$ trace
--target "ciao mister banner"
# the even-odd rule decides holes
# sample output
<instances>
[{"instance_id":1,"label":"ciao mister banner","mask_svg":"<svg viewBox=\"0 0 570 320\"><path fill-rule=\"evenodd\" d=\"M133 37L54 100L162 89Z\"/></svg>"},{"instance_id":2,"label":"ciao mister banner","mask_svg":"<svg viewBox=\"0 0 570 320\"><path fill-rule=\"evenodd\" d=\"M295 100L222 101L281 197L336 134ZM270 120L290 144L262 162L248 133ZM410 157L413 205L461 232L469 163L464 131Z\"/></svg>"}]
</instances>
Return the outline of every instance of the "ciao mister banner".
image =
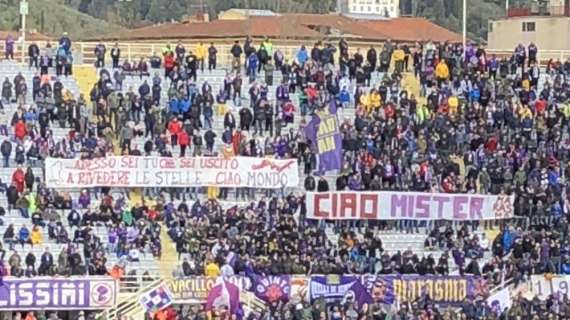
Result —
<instances>
[{"instance_id":1,"label":"ciao mister banner","mask_svg":"<svg viewBox=\"0 0 570 320\"><path fill-rule=\"evenodd\" d=\"M7 277L3 279L3 284L0 288L0 310L12 311L19 310L72 310L103 309L111 307L116 304L117 292L117 282L111 278L103 277L83 278L53 278L43 277L30 279Z\"/></svg>"},{"instance_id":2,"label":"ciao mister banner","mask_svg":"<svg viewBox=\"0 0 570 320\"><path fill-rule=\"evenodd\" d=\"M406 192L325 192L321 193L307 192L306 197L307 218L323 220L398 220L402 219L415 220L453 220L457 221L503 219L512 218L514 214L513 208L514 196L500 195L458 194L434 193Z\"/></svg>"},{"instance_id":3,"label":"ciao mister banner","mask_svg":"<svg viewBox=\"0 0 570 320\"><path fill-rule=\"evenodd\" d=\"M231 158L209 157L181 158L157 157L112 156L103 158L89 159L68 159L46 158L46 183L49 188L76 188L101 186L114 187L193 187L208 186L231 187L272 188L297 187L299 183L298 166L296 159L283 160L249 157L235 157Z\"/></svg>"}]
</instances>

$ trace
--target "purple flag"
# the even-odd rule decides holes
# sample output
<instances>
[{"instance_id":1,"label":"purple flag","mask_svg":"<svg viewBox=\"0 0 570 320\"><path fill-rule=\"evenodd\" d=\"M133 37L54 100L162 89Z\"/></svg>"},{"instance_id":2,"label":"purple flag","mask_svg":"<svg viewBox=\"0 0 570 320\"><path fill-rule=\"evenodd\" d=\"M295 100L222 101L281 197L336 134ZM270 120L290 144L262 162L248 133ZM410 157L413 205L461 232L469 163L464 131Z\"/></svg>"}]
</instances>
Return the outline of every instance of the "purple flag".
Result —
<instances>
[{"instance_id":1,"label":"purple flag","mask_svg":"<svg viewBox=\"0 0 570 320\"><path fill-rule=\"evenodd\" d=\"M230 312L233 313L237 312L239 308L239 288L233 284L227 281L223 280L221 282L213 287L208 294L206 304L206 310L209 311L221 308L226 306Z\"/></svg>"},{"instance_id":2,"label":"purple flag","mask_svg":"<svg viewBox=\"0 0 570 320\"><path fill-rule=\"evenodd\" d=\"M344 275L342 276L332 275L330 276L312 276L310 283L310 294L311 300L322 298L329 302L343 299L356 301L359 307L360 307L373 301L368 289L363 284L360 276Z\"/></svg>"},{"instance_id":3,"label":"purple flag","mask_svg":"<svg viewBox=\"0 0 570 320\"><path fill-rule=\"evenodd\" d=\"M305 129L305 134L307 138L311 140L311 150L318 155L319 163L319 173L342 168L342 161L343 157L342 150L342 140L338 120L336 103L333 99L329 104L328 108L324 108L316 111L311 120L307 125Z\"/></svg>"},{"instance_id":4,"label":"purple flag","mask_svg":"<svg viewBox=\"0 0 570 320\"><path fill-rule=\"evenodd\" d=\"M291 289L291 277L286 275L281 276L267 276L265 277L257 276L255 280L255 293L257 297L269 303L280 301L288 301Z\"/></svg>"}]
</instances>

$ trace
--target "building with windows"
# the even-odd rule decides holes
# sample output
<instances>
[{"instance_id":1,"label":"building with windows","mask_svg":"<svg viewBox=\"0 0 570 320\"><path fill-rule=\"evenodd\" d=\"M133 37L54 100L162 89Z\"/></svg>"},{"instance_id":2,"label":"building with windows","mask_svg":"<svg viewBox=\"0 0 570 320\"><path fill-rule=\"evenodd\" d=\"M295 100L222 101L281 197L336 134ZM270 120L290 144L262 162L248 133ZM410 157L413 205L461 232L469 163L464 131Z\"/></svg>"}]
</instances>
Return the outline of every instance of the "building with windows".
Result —
<instances>
[{"instance_id":1,"label":"building with windows","mask_svg":"<svg viewBox=\"0 0 570 320\"><path fill-rule=\"evenodd\" d=\"M509 8L505 18L489 22L488 35L488 48L498 50L511 50L519 44L527 45L532 42L537 45L539 51L552 50L570 50L570 0L552 0L548 2L533 3L533 6Z\"/></svg>"},{"instance_id":2,"label":"building with windows","mask_svg":"<svg viewBox=\"0 0 570 320\"><path fill-rule=\"evenodd\" d=\"M348 0L345 7L346 13L353 14L373 15L390 18L394 18L399 16L399 4L400 0Z\"/></svg>"}]
</instances>

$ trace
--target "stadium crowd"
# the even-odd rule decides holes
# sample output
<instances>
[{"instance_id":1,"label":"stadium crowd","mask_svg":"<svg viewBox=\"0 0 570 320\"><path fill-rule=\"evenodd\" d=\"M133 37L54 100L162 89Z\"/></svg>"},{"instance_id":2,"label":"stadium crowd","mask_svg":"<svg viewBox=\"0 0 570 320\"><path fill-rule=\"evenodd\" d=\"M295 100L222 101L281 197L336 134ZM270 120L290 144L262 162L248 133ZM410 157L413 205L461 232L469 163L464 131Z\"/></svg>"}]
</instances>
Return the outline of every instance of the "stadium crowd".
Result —
<instances>
[{"instance_id":1,"label":"stadium crowd","mask_svg":"<svg viewBox=\"0 0 570 320\"><path fill-rule=\"evenodd\" d=\"M71 74L71 40L64 35L57 49L29 47L30 66L39 68L32 81L32 101L26 101L28 89L22 74L2 84L2 104L17 103L10 125L2 128L6 137L0 147L6 168L14 161L18 166L5 188L8 209L30 219L29 226L8 226L3 237L8 250L27 245L42 246L43 230L58 243L68 244L55 261L47 248L36 271L35 254L10 253L3 273L17 276L97 274L111 274L121 278L123 266L146 252L161 256L160 221L164 223L183 261L177 275L288 274L450 274L456 267L461 274L483 275L497 285L511 278L520 283L533 273L570 273L570 250L566 204L569 193L565 182L570 146L569 126L570 112L570 62L550 61L544 71L539 66L537 47L519 45L510 57L495 57L476 45L422 43L415 46L385 43L379 53L372 47L365 54L359 50L351 54L347 41L341 40L338 45L317 43L309 50L303 45L294 57L287 57L266 38L256 49L251 38L230 48L234 63L218 93L205 81L200 87L197 81L206 60L209 69L216 69L217 48L199 43L194 53L181 46L163 48L161 57L150 57L150 68L145 60L120 64L120 47L111 48L112 69L104 69L107 48L101 43L95 49L100 77L88 98L71 94L60 82L58 76ZM113 154L116 150L129 155L157 154L169 157L235 155L299 159L305 178L303 185L305 191L356 190L387 190L456 193L515 194L515 220L499 222L500 233L490 244L478 230L495 224L403 221L363 221L332 224L339 243L332 243L325 233L325 224L306 220L303 192L269 191L260 201L257 190L237 189L234 197L250 203L223 209L221 200L231 198L227 188L145 189L144 194L157 200L129 205L128 192L119 198L108 188L85 189L77 196L46 188L30 169L47 157L92 158ZM355 112L354 119L341 119L343 165L332 187L324 176L316 176L317 159L302 131L309 116L332 101ZM337 306L325 312L328 319L385 319L379 314L393 312L392 319L498 319L483 301L466 301L460 313L441 313L428 299L406 303L397 310L354 310L349 306ZM385 230L415 233L426 232L426 248L444 250L440 257L384 250L381 237ZM507 314L524 319L567 315L567 300L551 299L545 304L517 299ZM323 318L322 309L291 305L275 308L275 319ZM420 84L420 96L415 97L403 83L404 72L413 72ZM145 78L139 88L123 88L124 77L135 75ZM111 271L104 266L109 253L123 258ZM53 134L53 126L71 129L65 139L57 140ZM108 239L99 239L93 231L100 225L108 227ZM274 95L269 93L274 73L282 74ZM223 117L223 133L215 132L214 121ZM168 83L167 101L162 100L162 82ZM133 142L138 136L146 140L142 148ZM195 192L206 193L206 200L195 199ZM48 68L56 67L56 77L52 80Z\"/></svg>"}]
</instances>

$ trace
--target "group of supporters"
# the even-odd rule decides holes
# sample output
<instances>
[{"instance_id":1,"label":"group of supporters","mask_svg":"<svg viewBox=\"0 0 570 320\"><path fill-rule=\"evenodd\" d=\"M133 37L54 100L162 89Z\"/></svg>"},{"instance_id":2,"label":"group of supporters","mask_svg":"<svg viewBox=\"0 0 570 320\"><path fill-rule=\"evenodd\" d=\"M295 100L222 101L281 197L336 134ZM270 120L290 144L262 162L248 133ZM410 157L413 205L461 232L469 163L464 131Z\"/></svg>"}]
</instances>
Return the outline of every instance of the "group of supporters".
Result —
<instances>
[{"instance_id":1,"label":"group of supporters","mask_svg":"<svg viewBox=\"0 0 570 320\"><path fill-rule=\"evenodd\" d=\"M191 51L180 44L163 48L162 55L135 63L122 62L118 44L111 49L112 68L104 69L108 51L102 43L94 49L100 77L88 97L72 95L50 72L54 66L59 74L67 74L66 64L71 64L71 41L64 35L56 51L29 46L30 66L40 68L32 80L31 101L28 97L27 79L20 74L3 82L2 97L3 107L13 113L10 125L0 128L5 137L0 147L5 167L17 167L5 188L7 200L5 214L30 218L29 225L7 227L4 238L5 255L3 273L19 276L89 274L112 274L120 279L128 263L139 261L142 254L161 255L160 230L166 227L183 262L175 275L386 274L447 275L456 271L463 275L481 276L495 286L512 278L518 285L533 274L570 273L570 249L566 203L569 194L566 180L570 147L570 62L549 60L546 69L540 67L536 45L518 46L511 56L496 57L475 44L428 43L405 45L386 42L381 47L353 50L345 40L300 48L294 57L287 57L268 38L257 44L249 38L232 46L233 65L221 84L202 81L208 71L218 68L216 46L200 43ZM144 203L132 203L126 194L119 196L110 187L94 188L75 193L47 189L32 169L48 157L103 157L117 152L126 155L158 155L166 157L212 156L248 156L298 159L304 179L302 190L263 191L245 188L233 190L212 186L190 189L144 188ZM514 219L499 222L363 221L319 223L306 218L304 191L335 191L412 191L416 192L514 195ZM507 311L492 310L483 300L466 300L458 312L443 312L425 296L419 301L401 301L399 308L383 306L356 309L349 304L300 306L290 303L268 308L272 319L478 319L564 317L568 305L566 297L551 297L546 304L536 300L516 299ZM342 141L342 167L337 171L317 174L318 156L304 130L311 117L333 103L341 110L353 110L354 117L338 119ZM382 234L389 231L426 234L426 252L390 252L383 247ZM35 255L19 249L44 245L44 238L65 245L55 261L48 248L37 264ZM496 237L487 240L480 231L493 226L500 229ZM123 86L126 77L142 77L137 88ZM203 319L201 310L184 310L187 319ZM226 208L222 199L245 200L249 203ZM98 225L107 227L107 239L98 237L94 231ZM110 253L120 258L117 266L104 266ZM54 136L54 126L70 130L65 137ZM325 234L328 226L339 238L334 242ZM217 309L220 319L232 318L227 311ZM13 59L8 42L6 56Z\"/></svg>"}]
</instances>

